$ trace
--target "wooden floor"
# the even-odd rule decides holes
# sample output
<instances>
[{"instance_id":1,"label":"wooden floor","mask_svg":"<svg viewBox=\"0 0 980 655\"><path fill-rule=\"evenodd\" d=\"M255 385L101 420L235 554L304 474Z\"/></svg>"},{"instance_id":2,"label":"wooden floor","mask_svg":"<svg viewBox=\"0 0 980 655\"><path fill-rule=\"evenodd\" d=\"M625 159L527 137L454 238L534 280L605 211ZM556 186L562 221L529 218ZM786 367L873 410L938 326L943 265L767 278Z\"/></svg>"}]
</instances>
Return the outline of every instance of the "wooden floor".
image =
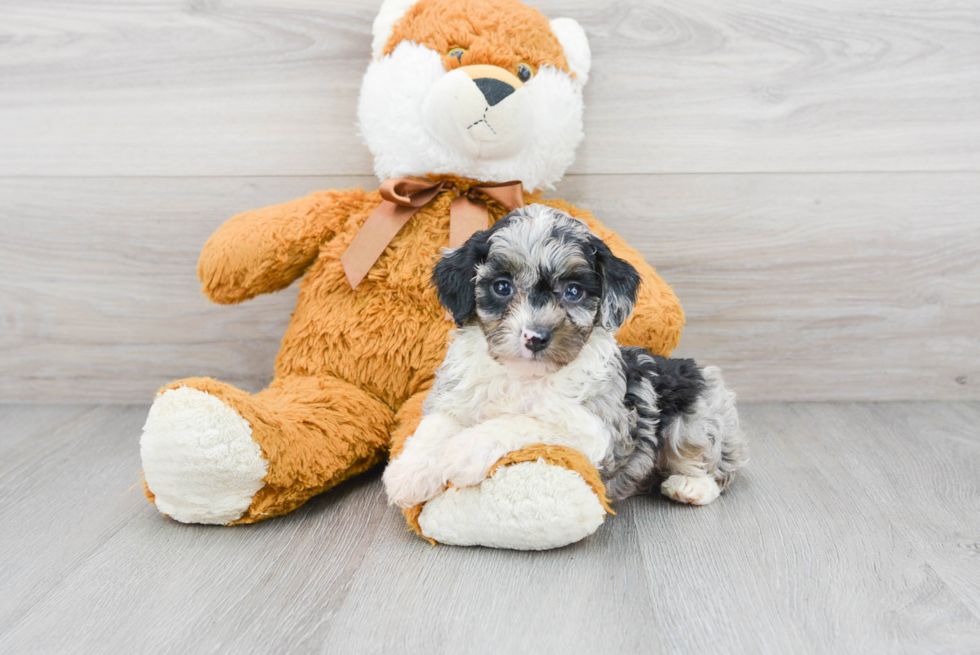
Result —
<instances>
[{"instance_id":1,"label":"wooden floor","mask_svg":"<svg viewBox=\"0 0 980 655\"><path fill-rule=\"evenodd\" d=\"M752 462L728 495L704 509L675 505L655 496L623 502L595 536L568 548L540 554L430 546L407 532L398 513L385 505L377 471L323 495L291 515L254 526L234 528L187 526L160 517L134 485L139 481L138 437L146 406L0 406L0 653L69 652L100 653L195 652L476 653L836 652L841 653L980 652L980 404L912 404L749 404L742 409L752 446Z\"/></svg>"}]
</instances>

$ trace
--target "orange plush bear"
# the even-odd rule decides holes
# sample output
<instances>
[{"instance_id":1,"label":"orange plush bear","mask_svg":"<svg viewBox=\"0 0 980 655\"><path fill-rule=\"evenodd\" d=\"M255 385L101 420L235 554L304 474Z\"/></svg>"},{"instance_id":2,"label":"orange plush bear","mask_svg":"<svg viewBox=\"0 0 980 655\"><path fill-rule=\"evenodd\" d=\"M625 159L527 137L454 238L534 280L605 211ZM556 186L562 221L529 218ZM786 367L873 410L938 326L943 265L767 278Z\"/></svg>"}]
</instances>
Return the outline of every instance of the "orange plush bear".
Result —
<instances>
[{"instance_id":1,"label":"orange plush bear","mask_svg":"<svg viewBox=\"0 0 980 655\"><path fill-rule=\"evenodd\" d=\"M221 226L205 245L198 269L205 293L216 303L232 304L284 288L303 276L298 303L282 343L270 388L253 395L211 378L188 378L164 387L153 404L140 441L147 495L161 512L183 523L246 524L289 512L312 497L396 454L420 420L421 404L444 355L451 326L429 280L440 249L455 245L523 203L544 202L584 220L617 254L638 268L643 280L634 315L619 332L620 341L667 355L678 342L684 315L674 294L638 254L588 213L562 201L540 199L564 174L582 137L582 95L591 60L584 32L572 19L550 20L516 0L385 0L374 24L373 56L362 85L358 119L383 184L379 191L320 191L302 199L236 216ZM538 446L508 455L479 487L451 489L425 506L405 511L410 524L425 537L447 543L542 548L575 541L597 529L607 509L600 474L576 451Z\"/></svg>"}]
</instances>

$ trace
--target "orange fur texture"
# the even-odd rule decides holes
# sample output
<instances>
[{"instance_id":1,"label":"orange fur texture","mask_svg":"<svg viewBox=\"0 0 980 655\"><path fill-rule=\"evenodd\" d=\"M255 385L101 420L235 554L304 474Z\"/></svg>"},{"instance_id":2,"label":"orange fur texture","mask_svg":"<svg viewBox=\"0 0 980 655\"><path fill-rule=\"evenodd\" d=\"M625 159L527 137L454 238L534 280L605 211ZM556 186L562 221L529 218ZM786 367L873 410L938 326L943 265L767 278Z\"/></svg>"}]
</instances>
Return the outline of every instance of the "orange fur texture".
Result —
<instances>
[{"instance_id":1,"label":"orange fur texture","mask_svg":"<svg viewBox=\"0 0 980 655\"><path fill-rule=\"evenodd\" d=\"M210 378L188 378L165 387L189 386L217 397L246 419L268 465L265 483L237 524L250 523L292 511L313 496L399 453L421 419L422 402L445 353L452 323L447 321L429 277L439 251L449 243L449 202L478 181L433 175L452 184L405 225L355 291L350 288L339 260L365 220L381 202L380 194L359 189L321 191L301 199L232 217L211 236L201 254L198 270L205 294L216 303L232 304L285 288L303 276L298 302L276 360L274 379L268 389L254 395ZM569 70L563 50L543 14L514 0L420 0L395 24L384 54L390 53L401 41L410 40L442 53L447 70L463 65L492 64L516 73L518 64ZM621 342L668 355L678 343L685 316L675 295L638 253L588 213L560 200L542 201L539 193L526 193L526 202L543 202L583 220L618 255L636 266L642 279L636 310L617 335ZM607 507L599 474L579 452L534 446L505 457L497 466L538 459L579 472ZM421 505L406 511L407 522L417 530ZM500 220L506 210L489 201L490 223ZM446 54L455 47L466 49L459 60ZM154 493L144 484L146 495L152 502Z\"/></svg>"},{"instance_id":2,"label":"orange fur texture","mask_svg":"<svg viewBox=\"0 0 980 655\"><path fill-rule=\"evenodd\" d=\"M514 0L419 0L396 24L383 53L388 55L404 40L415 42L443 55L443 60L447 70L474 64L489 64L504 68L517 76L517 65L524 62L536 73L541 66L549 65L569 73L568 66L562 46L552 32L547 18L539 11ZM466 51L460 59L447 54L453 48L462 48Z\"/></svg>"},{"instance_id":3,"label":"orange fur texture","mask_svg":"<svg viewBox=\"0 0 980 655\"><path fill-rule=\"evenodd\" d=\"M268 389L253 395L209 378L190 378L166 387L189 386L218 397L246 418L269 466L264 485L239 523L249 523L289 512L313 496L381 462L389 448L396 456L421 419L421 403L443 358L451 326L429 280L438 252L448 244L451 189L443 192L408 222L356 290L349 288L339 259L364 221L381 202L380 193L355 190L318 192L299 200L239 215L222 225L206 244L198 265L204 293L216 303L230 304L285 287L303 275L298 302L276 362L274 380ZM637 252L588 213L562 201L543 201L585 221L619 255L634 264L643 276L637 309L618 334L621 341L667 355L677 344L684 318L677 297ZM501 218L506 210L492 201L488 204L491 223ZM462 191L477 182L445 177ZM526 202L541 202L540 194L527 194Z\"/></svg>"}]
</instances>

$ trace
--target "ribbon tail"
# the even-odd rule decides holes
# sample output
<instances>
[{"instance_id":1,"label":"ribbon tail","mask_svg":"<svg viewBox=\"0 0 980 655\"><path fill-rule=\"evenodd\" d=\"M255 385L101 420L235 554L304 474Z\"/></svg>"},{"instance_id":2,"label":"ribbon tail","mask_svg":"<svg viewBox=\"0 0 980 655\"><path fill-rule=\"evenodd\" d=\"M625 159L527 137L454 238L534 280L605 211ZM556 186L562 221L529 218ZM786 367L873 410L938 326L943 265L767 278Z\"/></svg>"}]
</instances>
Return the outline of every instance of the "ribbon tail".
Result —
<instances>
[{"instance_id":1,"label":"ribbon tail","mask_svg":"<svg viewBox=\"0 0 980 655\"><path fill-rule=\"evenodd\" d=\"M482 185L475 187L479 192L498 203L509 212L525 206L524 192L522 183L518 181L496 185Z\"/></svg>"},{"instance_id":2,"label":"ribbon tail","mask_svg":"<svg viewBox=\"0 0 980 655\"><path fill-rule=\"evenodd\" d=\"M489 228L489 211L486 204L482 200L470 198L466 195L461 195L453 200L450 206L450 248L456 248L462 245L475 233Z\"/></svg>"},{"instance_id":3,"label":"ribbon tail","mask_svg":"<svg viewBox=\"0 0 980 655\"><path fill-rule=\"evenodd\" d=\"M380 257L390 242L410 218L418 211L418 207L404 206L385 200L379 206L367 219L341 258L341 263L348 281L353 289L357 287Z\"/></svg>"}]
</instances>

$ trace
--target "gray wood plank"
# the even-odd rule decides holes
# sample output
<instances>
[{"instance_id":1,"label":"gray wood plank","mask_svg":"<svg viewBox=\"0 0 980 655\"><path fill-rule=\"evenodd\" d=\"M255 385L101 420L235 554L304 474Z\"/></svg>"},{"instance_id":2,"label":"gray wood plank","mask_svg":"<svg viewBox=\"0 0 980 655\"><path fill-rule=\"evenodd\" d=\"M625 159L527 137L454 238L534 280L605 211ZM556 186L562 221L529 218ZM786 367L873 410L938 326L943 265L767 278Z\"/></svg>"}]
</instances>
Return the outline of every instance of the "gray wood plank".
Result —
<instances>
[{"instance_id":1,"label":"gray wood plank","mask_svg":"<svg viewBox=\"0 0 980 655\"><path fill-rule=\"evenodd\" d=\"M0 444L3 465L0 469L0 524L4 525L2 540L4 556L0 574L0 585L6 592L0 596L0 635L5 634L21 618L28 615L67 574L99 549L131 518L134 510L143 508L142 493L133 486L140 482L137 440L146 409L116 406L92 408L40 434L37 429L48 414L47 408L39 407L27 411L34 414L36 423L24 431L33 433L30 438Z\"/></svg>"},{"instance_id":2,"label":"gray wood plank","mask_svg":"<svg viewBox=\"0 0 980 655\"><path fill-rule=\"evenodd\" d=\"M179 525L158 515L145 501L134 519L99 550L65 574L61 583L0 637L0 647L9 652L117 652L127 650L138 652L310 652L302 646L320 631L319 624L329 623L348 591L350 579L359 566L385 505L376 476L356 481L311 502L301 510L282 519L242 529ZM62 619L85 607L96 609L68 625Z\"/></svg>"},{"instance_id":3,"label":"gray wood plank","mask_svg":"<svg viewBox=\"0 0 980 655\"><path fill-rule=\"evenodd\" d=\"M571 176L553 194L589 208L637 247L677 291L690 319L678 354L720 365L744 400L796 400L980 399L980 230L980 174L934 174ZM214 307L199 292L195 261L209 234L227 217L239 211L285 201L320 188L373 187L373 177L277 178L0 179L0 357L0 399L24 402L146 402L165 382L192 375L210 375L254 391L266 384L295 299L295 288L236 307Z\"/></svg>"},{"instance_id":4,"label":"gray wood plank","mask_svg":"<svg viewBox=\"0 0 980 655\"><path fill-rule=\"evenodd\" d=\"M726 3L719 0L541 0L533 3L550 16L576 17L590 34L595 70L587 92L586 140L573 171L599 173L909 170L979 170L980 155L980 5L952 0L823 0L818 4L760 0ZM0 175L291 175L371 173L371 161L354 128L357 94L370 49L369 27L379 3L356 0L255 0L222 3L155 0L148 2L41 0L5 0L0 7Z\"/></svg>"},{"instance_id":5,"label":"gray wood plank","mask_svg":"<svg viewBox=\"0 0 980 655\"><path fill-rule=\"evenodd\" d=\"M844 465L850 455L810 436L824 425L840 439L862 439L860 430L839 420L849 415L834 405L818 405L799 412L795 405L747 405L741 409L751 446L751 461L745 473L719 501L703 508L691 508L644 497L630 501L644 507L634 512L638 541L652 584L651 595L665 600L655 605L659 625L685 627L665 633L668 651L733 653L784 652L892 653L903 652L975 652L980 645L980 622L918 551L901 525L894 524ZM891 452L881 458L890 464L909 465L909 453ZM945 406L929 405L944 416ZM928 502L940 501L932 493Z\"/></svg>"},{"instance_id":6,"label":"gray wood plank","mask_svg":"<svg viewBox=\"0 0 980 655\"><path fill-rule=\"evenodd\" d=\"M622 514L608 519L613 522L585 541L563 549L536 553L431 546L405 530L404 519L390 507L383 525L327 635L327 653L491 653L628 653L664 651L663 626L655 621L655 605L662 601L649 593L634 531L630 531L632 509L624 506Z\"/></svg>"},{"instance_id":7,"label":"gray wood plank","mask_svg":"<svg viewBox=\"0 0 980 655\"><path fill-rule=\"evenodd\" d=\"M213 306L201 293L195 270L200 249L212 231L234 213L303 196L328 183L345 188L374 180L361 177L325 180L304 178L246 179L160 179L105 180L6 180L0 183L0 253L0 323L7 328L1 331L0 399L30 401L100 398L102 402L147 402L159 387L171 380L192 375L211 375L251 390L260 390L271 376L273 360L295 302L296 289L256 299L238 310Z\"/></svg>"},{"instance_id":8,"label":"gray wood plank","mask_svg":"<svg viewBox=\"0 0 980 655\"><path fill-rule=\"evenodd\" d=\"M0 534L4 555L0 575L0 652L215 652L233 643L241 652L287 652L290 644L301 641L311 622L328 619L339 604L385 509L376 474L347 484L281 520L238 529L182 525L160 516L132 483L139 481L138 435L147 407L115 407L95 409L67 428L43 437L32 458L11 475L0 476L0 522L7 527Z\"/></svg>"},{"instance_id":9,"label":"gray wood plank","mask_svg":"<svg viewBox=\"0 0 980 655\"><path fill-rule=\"evenodd\" d=\"M245 528L186 526L161 518L129 484L138 474L137 435L146 407L64 408L76 417L37 436L33 453L19 450L25 439L0 440L0 462L12 456L25 465L0 478L0 535L0 652L470 652L747 652L975 652L980 643L980 623L962 592L976 566L965 553L942 559L922 545L931 538L939 549L952 538L976 538L968 529L955 536L957 521L976 519L977 483L947 482L976 467L978 406L925 403L892 412L898 406L746 405L742 412L753 444L752 463L727 496L705 508L682 507L653 496L624 502L595 536L569 548L537 554L430 546L405 530L400 515L385 505L377 471L327 493L288 516ZM0 422L16 414L18 435L34 431L57 414L49 407L0 407ZM956 444L959 462L921 453L935 443ZM892 432L900 447L881 448ZM867 470L852 467L877 458ZM909 490L899 487L914 472Z\"/></svg>"},{"instance_id":10,"label":"gray wood plank","mask_svg":"<svg viewBox=\"0 0 980 655\"><path fill-rule=\"evenodd\" d=\"M0 465L0 474L15 462L14 451L18 448L30 449L32 444L57 431L61 426L69 424L85 413L91 410L91 407L83 405L24 405L0 404L0 450L6 454Z\"/></svg>"},{"instance_id":11,"label":"gray wood plank","mask_svg":"<svg viewBox=\"0 0 980 655\"><path fill-rule=\"evenodd\" d=\"M677 355L719 364L743 398L753 400L977 400L980 396L980 258L980 179L970 175L862 175L575 176L559 190L595 211L643 253L675 288L689 319Z\"/></svg>"},{"instance_id":12,"label":"gray wood plank","mask_svg":"<svg viewBox=\"0 0 980 655\"><path fill-rule=\"evenodd\" d=\"M928 403L892 403L879 405L851 405L829 412L818 406L803 405L792 408L802 429L801 438L819 443L836 454L831 466L842 466L901 534L908 538L942 580L975 615L980 618L980 444L980 407L968 404L943 406L941 410Z\"/></svg>"}]
</instances>

